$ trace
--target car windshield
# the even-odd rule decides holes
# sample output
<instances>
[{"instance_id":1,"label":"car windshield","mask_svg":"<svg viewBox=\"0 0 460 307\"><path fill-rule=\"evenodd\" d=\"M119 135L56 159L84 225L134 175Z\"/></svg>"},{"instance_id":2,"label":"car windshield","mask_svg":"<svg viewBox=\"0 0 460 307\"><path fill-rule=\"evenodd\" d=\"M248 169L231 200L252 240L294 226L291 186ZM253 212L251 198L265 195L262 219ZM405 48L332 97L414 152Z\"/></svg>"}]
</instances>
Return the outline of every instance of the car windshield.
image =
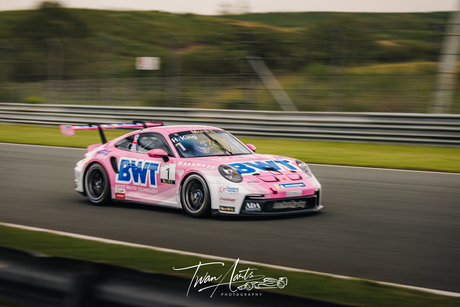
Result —
<instances>
[{"instance_id":1,"label":"car windshield","mask_svg":"<svg viewBox=\"0 0 460 307\"><path fill-rule=\"evenodd\" d=\"M235 155L244 155L253 153L237 139L225 131L221 130L193 130L170 134L169 136L180 156L185 158L194 157L212 156Z\"/></svg>"}]
</instances>

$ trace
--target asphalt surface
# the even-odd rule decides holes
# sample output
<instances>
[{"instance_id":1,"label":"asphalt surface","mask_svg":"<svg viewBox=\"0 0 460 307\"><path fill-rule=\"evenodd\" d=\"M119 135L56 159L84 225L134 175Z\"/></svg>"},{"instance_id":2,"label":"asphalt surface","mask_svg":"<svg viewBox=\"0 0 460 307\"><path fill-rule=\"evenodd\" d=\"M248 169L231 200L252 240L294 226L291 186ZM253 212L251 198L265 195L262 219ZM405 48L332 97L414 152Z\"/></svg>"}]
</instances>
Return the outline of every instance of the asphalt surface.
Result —
<instances>
[{"instance_id":1,"label":"asphalt surface","mask_svg":"<svg viewBox=\"0 0 460 307\"><path fill-rule=\"evenodd\" d=\"M341 167L314 165L310 166L323 187L323 211L315 214L277 218L223 218L195 219L178 210L124 203L119 203L109 207L95 207L74 191L73 168L76 162L83 157L85 150L0 144L0 221L156 246L323 272L448 291L460 292L460 175L450 174Z\"/></svg>"}]
</instances>

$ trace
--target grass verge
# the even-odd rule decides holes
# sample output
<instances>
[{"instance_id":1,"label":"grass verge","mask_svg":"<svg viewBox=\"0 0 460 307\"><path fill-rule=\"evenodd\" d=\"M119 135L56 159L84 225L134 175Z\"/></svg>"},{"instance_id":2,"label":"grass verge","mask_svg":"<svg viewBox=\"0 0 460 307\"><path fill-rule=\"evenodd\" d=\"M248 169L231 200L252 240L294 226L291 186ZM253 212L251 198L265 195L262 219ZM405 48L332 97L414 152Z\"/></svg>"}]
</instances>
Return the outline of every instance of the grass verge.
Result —
<instances>
[{"instance_id":1,"label":"grass verge","mask_svg":"<svg viewBox=\"0 0 460 307\"><path fill-rule=\"evenodd\" d=\"M325 142L294 140L284 140L262 139L241 138L242 142L254 144L257 148L257 152L286 156L296 158L311 163L389 168L451 172L460 172L460 148L401 145L371 144L332 142ZM0 125L0 142L5 142L29 144L85 148L92 144L101 143L97 131L79 131L73 136L62 135L57 127L45 127L10 125ZM126 131L114 131L105 130L108 141L125 133Z\"/></svg>"},{"instance_id":2,"label":"grass verge","mask_svg":"<svg viewBox=\"0 0 460 307\"><path fill-rule=\"evenodd\" d=\"M191 256L187 256L141 248L129 247L121 245L103 243L41 232L19 229L0 225L0 245L31 251L48 255L102 262L165 274L178 274L173 268L181 268L196 265L200 262L205 263L213 262L215 260ZM288 294L358 306L390 307L394 306L419 307L442 306L447 307L460 305L460 298L442 296L424 292L383 285L371 281L355 279L348 280L308 273L291 272L264 267L239 263L237 268L244 271L249 267L258 269L257 274L275 278L288 277L288 286L283 289L275 290L281 293ZM211 275L217 276L228 271L234 263L225 261L225 266L207 266L206 270ZM180 271L180 275L192 278L194 271ZM204 277L204 271L197 274ZM185 294L187 289L183 289Z\"/></svg>"}]
</instances>

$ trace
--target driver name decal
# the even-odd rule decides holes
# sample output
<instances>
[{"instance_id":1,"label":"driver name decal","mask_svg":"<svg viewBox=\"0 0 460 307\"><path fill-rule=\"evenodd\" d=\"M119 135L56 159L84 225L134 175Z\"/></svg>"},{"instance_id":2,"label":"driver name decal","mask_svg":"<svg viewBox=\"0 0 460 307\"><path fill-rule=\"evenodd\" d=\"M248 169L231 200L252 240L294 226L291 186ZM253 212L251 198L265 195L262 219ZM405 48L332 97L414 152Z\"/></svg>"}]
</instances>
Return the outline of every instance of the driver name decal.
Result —
<instances>
[{"instance_id":1,"label":"driver name decal","mask_svg":"<svg viewBox=\"0 0 460 307\"><path fill-rule=\"evenodd\" d=\"M119 172L116 178L116 183L131 184L146 187L157 187L157 180L156 178L159 171L159 163L152 161L145 161L141 159L121 158L119 164Z\"/></svg>"}]
</instances>

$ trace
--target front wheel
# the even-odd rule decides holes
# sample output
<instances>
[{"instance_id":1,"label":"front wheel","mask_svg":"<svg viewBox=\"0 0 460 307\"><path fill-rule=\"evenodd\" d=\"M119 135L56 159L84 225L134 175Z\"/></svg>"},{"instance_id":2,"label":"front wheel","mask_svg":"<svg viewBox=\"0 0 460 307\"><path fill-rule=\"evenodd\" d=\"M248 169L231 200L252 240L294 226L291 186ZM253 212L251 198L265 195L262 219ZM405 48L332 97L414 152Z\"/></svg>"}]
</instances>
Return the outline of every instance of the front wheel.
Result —
<instances>
[{"instance_id":1,"label":"front wheel","mask_svg":"<svg viewBox=\"0 0 460 307\"><path fill-rule=\"evenodd\" d=\"M209 214L211 205L209 189L204 178L197 174L193 174L186 178L181 191L181 200L182 206L186 212L190 215L194 217L203 217Z\"/></svg>"},{"instance_id":2,"label":"front wheel","mask_svg":"<svg viewBox=\"0 0 460 307\"><path fill-rule=\"evenodd\" d=\"M103 166L98 163L93 163L88 169L85 176L84 181L84 185L86 194L88 199L95 205L105 205L109 203L111 199L111 195L110 184L107 173Z\"/></svg>"}]
</instances>

